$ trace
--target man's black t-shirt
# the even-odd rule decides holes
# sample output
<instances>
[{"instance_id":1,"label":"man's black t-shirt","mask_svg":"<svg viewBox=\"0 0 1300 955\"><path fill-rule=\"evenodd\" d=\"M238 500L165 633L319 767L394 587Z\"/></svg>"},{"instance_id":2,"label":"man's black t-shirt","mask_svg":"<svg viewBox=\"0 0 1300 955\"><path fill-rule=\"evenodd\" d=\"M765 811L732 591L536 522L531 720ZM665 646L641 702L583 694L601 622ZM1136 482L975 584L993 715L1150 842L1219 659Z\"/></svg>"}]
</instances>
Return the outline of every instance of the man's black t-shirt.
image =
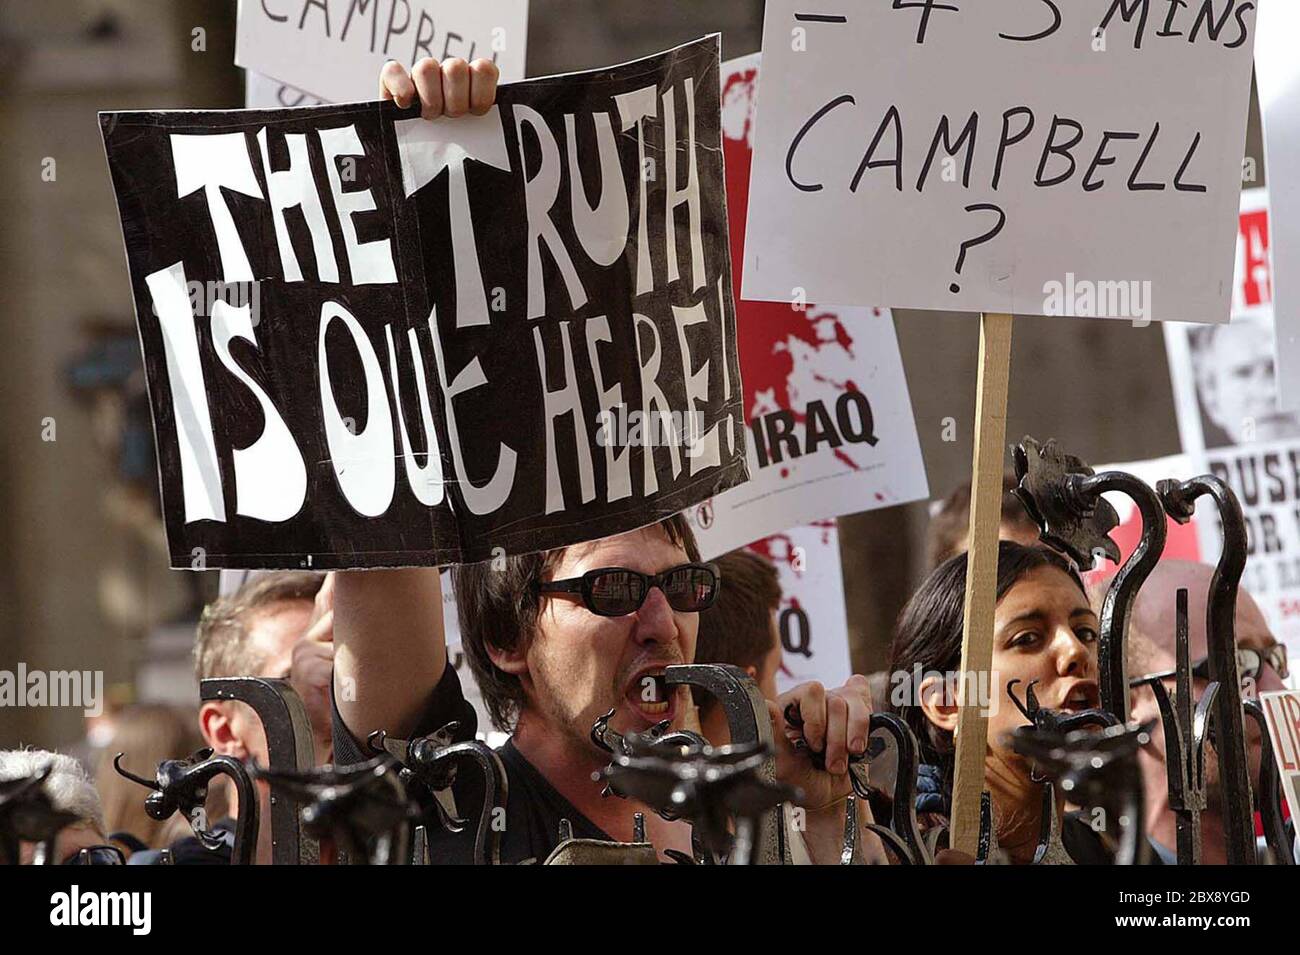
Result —
<instances>
[{"instance_id":1,"label":"man's black t-shirt","mask_svg":"<svg viewBox=\"0 0 1300 955\"><path fill-rule=\"evenodd\" d=\"M501 834L501 862L512 865L530 860L543 862L559 842L560 820L569 820L574 837L607 841L613 840L562 796L510 741L496 751L506 770L508 782L504 830ZM450 833L435 824L428 829L429 860L434 864L471 864L483 790L482 777L468 765L458 772L453 792L459 814L470 822L461 833ZM438 685L433 690L411 738L433 733L454 720L460 724L452 736L456 742L475 739L477 724L475 710L464 697L456 671L449 663ZM333 711L333 746L336 765L358 764L373 757L345 726L335 704Z\"/></svg>"}]
</instances>

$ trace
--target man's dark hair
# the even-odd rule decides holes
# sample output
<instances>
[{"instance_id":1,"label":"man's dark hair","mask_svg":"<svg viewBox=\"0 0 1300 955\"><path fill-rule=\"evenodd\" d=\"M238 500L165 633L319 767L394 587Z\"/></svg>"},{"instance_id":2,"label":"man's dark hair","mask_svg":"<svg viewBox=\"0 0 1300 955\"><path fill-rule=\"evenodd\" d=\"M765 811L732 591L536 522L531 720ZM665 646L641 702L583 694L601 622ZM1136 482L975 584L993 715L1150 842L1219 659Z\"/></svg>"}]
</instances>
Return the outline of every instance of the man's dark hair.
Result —
<instances>
[{"instance_id":1,"label":"man's dark hair","mask_svg":"<svg viewBox=\"0 0 1300 955\"><path fill-rule=\"evenodd\" d=\"M451 572L464 651L492 722L501 731L512 732L524 700L523 690L518 678L497 668L486 651L489 645L499 650L513 651L531 638L535 630L540 609L540 596L534 585L549 579L567 549L558 549L502 558L454 567ZM698 545L687 521L679 514L659 522L658 526L672 544L682 547L690 561L699 561Z\"/></svg>"},{"instance_id":2,"label":"man's dark hair","mask_svg":"<svg viewBox=\"0 0 1300 955\"><path fill-rule=\"evenodd\" d=\"M737 549L715 560L719 568L722 584L715 603L700 615L695 662L729 664L744 668L750 666L759 667L773 648L772 613L779 608L782 593L776 569L770 561L747 549ZM704 709L716 701L710 693L696 693L697 705Z\"/></svg>"},{"instance_id":3,"label":"man's dark hair","mask_svg":"<svg viewBox=\"0 0 1300 955\"><path fill-rule=\"evenodd\" d=\"M891 649L889 671L894 679L913 674L918 667L923 674L933 671L946 676L960 671L967 564L966 556L962 554L949 559L932 572L913 595L900 615ZM1054 567L1069 576L1087 601L1086 589L1074 565L1058 553L1044 546L1027 546L1010 541L1000 541L998 555L996 598L1000 601L1011 588L1032 571L1042 567ZM952 734L931 724L918 702L910 697L901 705L890 699L889 710L903 718L918 738L921 762L938 768L945 795L951 794L955 752ZM911 695L918 694L919 687L911 686Z\"/></svg>"},{"instance_id":4,"label":"man's dark hair","mask_svg":"<svg viewBox=\"0 0 1300 955\"><path fill-rule=\"evenodd\" d=\"M932 517L927 533L927 564L932 570L951 557L965 552L970 520L971 486L969 481L954 490L943 502L937 513ZM1037 534L1038 529L1021 502L1011 492L1019 484L1013 475L1004 474L1000 523L1023 529L1032 534Z\"/></svg>"}]
</instances>

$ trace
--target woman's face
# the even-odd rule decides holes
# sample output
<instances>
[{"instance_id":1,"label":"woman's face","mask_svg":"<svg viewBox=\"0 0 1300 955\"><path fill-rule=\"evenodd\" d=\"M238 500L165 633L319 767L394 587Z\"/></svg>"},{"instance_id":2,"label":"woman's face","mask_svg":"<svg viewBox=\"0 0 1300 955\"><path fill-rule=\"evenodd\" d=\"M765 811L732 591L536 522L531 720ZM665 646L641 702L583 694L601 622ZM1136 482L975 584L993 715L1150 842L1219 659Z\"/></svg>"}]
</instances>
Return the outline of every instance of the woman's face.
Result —
<instances>
[{"instance_id":1,"label":"woman's face","mask_svg":"<svg viewBox=\"0 0 1300 955\"><path fill-rule=\"evenodd\" d=\"M1014 692L1024 702L1026 686L1037 680L1034 690L1039 703L1046 708L1074 712L1098 707L1097 658L1098 621L1082 591L1063 570L1045 565L1026 574L1003 597L996 607L993 655L993 685L989 688L997 704L989 719L989 743L994 752L1009 753L1003 737L1027 722L1006 693L1009 681L1020 680Z\"/></svg>"}]
</instances>

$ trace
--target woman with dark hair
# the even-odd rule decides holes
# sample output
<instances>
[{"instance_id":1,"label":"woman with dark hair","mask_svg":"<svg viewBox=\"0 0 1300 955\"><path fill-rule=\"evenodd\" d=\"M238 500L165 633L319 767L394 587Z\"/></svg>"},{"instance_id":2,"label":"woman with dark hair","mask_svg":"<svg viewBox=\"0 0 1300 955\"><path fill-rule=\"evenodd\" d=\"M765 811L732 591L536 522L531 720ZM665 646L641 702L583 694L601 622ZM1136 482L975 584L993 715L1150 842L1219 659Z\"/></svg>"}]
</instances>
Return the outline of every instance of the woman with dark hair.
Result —
<instances>
[{"instance_id":1,"label":"woman with dark hair","mask_svg":"<svg viewBox=\"0 0 1300 955\"><path fill-rule=\"evenodd\" d=\"M1019 679L1021 688L1036 680L1035 692L1042 706L1071 713L1098 707L1097 644L1099 624L1076 570L1065 558L1047 548L1002 541L999 548L992 672L967 685L967 691L978 690L989 710L985 787L991 793L998 844L1015 864L1032 862L1042 829L1042 785L1031 780L1030 764L1007 747L1005 735L1027 722L1007 696L1008 682ZM922 769L918 809L924 814L948 815L953 774L954 735L958 719L956 680L960 677L967 561L964 553L942 563L913 596L899 618L892 650L890 705L918 736ZM1076 863L1104 863L1110 860L1099 837L1083 822L1071 817L1063 819L1062 842Z\"/></svg>"}]
</instances>

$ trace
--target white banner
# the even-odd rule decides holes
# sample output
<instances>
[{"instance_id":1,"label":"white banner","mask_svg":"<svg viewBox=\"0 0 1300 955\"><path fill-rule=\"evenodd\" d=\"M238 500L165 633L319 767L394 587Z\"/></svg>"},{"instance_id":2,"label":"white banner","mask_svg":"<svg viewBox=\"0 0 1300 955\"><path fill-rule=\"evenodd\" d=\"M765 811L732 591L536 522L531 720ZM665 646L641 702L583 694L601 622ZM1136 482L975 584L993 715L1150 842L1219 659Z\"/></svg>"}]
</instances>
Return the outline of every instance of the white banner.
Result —
<instances>
[{"instance_id":1,"label":"white banner","mask_svg":"<svg viewBox=\"0 0 1300 955\"><path fill-rule=\"evenodd\" d=\"M235 63L333 103L377 98L379 69L388 59L396 59L408 68L421 57L495 60L504 83L524 78L529 0L350 0L346 4L324 0L239 0Z\"/></svg>"},{"instance_id":2,"label":"white banner","mask_svg":"<svg viewBox=\"0 0 1300 955\"><path fill-rule=\"evenodd\" d=\"M1254 29L1253 3L1161 4L1107 0L951 0L943 4L823 0L812 10L797 0L767 0L763 42L764 95L760 107L743 286L744 297L785 302L802 294L812 301L933 309L1203 322L1227 321L1233 226L1241 181Z\"/></svg>"}]
</instances>

